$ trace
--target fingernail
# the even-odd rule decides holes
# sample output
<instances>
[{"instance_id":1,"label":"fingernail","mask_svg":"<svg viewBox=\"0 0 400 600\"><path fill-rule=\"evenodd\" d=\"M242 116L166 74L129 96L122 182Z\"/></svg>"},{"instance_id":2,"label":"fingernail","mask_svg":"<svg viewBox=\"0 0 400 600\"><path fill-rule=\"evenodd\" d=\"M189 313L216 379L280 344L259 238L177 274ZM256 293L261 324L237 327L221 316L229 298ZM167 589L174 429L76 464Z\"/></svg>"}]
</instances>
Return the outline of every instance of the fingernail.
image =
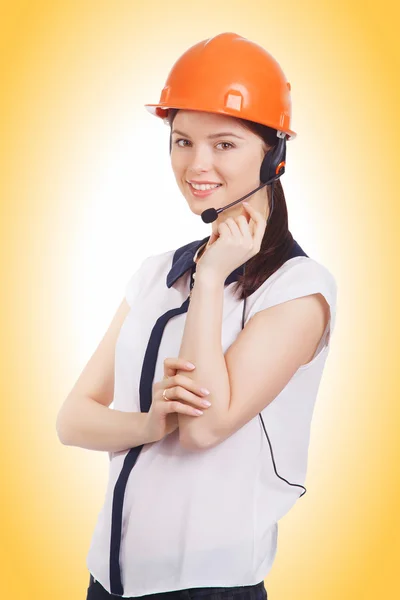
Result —
<instances>
[{"instance_id":1,"label":"fingernail","mask_svg":"<svg viewBox=\"0 0 400 600\"><path fill-rule=\"evenodd\" d=\"M195 365L189 362L187 362L186 365L188 368L195 368Z\"/></svg>"},{"instance_id":2,"label":"fingernail","mask_svg":"<svg viewBox=\"0 0 400 600\"><path fill-rule=\"evenodd\" d=\"M201 393L208 395L210 392L209 390L203 387L200 388Z\"/></svg>"}]
</instances>

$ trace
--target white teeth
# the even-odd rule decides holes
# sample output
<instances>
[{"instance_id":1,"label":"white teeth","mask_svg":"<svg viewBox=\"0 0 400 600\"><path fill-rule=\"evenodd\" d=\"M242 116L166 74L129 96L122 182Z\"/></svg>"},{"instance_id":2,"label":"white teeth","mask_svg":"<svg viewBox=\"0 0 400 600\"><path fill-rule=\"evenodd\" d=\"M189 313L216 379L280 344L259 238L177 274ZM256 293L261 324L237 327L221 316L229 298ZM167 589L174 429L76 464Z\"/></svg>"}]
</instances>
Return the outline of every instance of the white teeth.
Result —
<instances>
[{"instance_id":1,"label":"white teeth","mask_svg":"<svg viewBox=\"0 0 400 600\"><path fill-rule=\"evenodd\" d=\"M205 191L205 190L216 189L214 188L219 187L220 184L198 184L193 183L189 184L192 185L194 189Z\"/></svg>"}]
</instances>

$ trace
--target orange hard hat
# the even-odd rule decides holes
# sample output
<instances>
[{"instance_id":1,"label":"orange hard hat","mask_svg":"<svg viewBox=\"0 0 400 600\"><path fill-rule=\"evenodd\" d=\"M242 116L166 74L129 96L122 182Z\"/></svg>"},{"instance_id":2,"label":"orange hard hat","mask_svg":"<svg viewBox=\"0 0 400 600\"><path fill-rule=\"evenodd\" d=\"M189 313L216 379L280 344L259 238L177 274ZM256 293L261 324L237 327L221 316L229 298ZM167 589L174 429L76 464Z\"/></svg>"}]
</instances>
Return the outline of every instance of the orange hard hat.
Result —
<instances>
[{"instance_id":1,"label":"orange hard hat","mask_svg":"<svg viewBox=\"0 0 400 600\"><path fill-rule=\"evenodd\" d=\"M290 85L277 61L267 51L257 44L234 33L223 33L202 41L189 48L174 64L168 76L158 104L146 104L145 106L150 113L166 120L170 108L204 111L237 117L265 125L287 134L288 139L294 139L297 134L290 129L291 107Z\"/></svg>"}]
</instances>

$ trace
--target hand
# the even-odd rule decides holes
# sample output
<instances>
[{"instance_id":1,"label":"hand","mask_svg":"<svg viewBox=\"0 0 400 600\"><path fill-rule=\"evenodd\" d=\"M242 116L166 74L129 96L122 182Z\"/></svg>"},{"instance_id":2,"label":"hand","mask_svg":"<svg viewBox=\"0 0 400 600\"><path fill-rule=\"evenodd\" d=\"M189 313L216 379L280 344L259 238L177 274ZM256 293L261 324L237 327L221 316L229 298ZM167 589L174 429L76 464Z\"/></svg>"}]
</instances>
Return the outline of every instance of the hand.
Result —
<instances>
[{"instance_id":1,"label":"hand","mask_svg":"<svg viewBox=\"0 0 400 600\"><path fill-rule=\"evenodd\" d=\"M224 281L235 269L243 264L259 252L266 227L266 219L260 212L248 204L243 203L243 207L247 212L249 216L245 215L240 215L236 218L230 217L218 225L217 235L213 232L207 245L197 264L196 273L204 271L211 272Z\"/></svg>"},{"instance_id":2,"label":"hand","mask_svg":"<svg viewBox=\"0 0 400 600\"><path fill-rule=\"evenodd\" d=\"M178 428L178 413L194 416L200 416L195 412L195 408L203 410L207 407L201 404L206 395L200 391L201 386L191 379L181 374L176 375L178 370L193 370L193 366L188 366L186 359L173 357L164 359L164 378L153 385L153 390L152 403L148 413L146 425L149 439L153 441L158 441ZM167 400L162 396L165 389L165 393Z\"/></svg>"}]
</instances>

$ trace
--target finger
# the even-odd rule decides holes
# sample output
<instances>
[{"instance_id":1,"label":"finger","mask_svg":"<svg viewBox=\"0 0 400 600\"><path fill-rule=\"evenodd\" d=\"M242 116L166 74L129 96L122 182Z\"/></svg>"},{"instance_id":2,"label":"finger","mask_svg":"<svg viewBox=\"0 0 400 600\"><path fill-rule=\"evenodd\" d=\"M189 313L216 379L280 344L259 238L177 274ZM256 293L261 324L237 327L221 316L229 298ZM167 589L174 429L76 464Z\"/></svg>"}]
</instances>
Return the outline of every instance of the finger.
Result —
<instances>
[{"instance_id":1,"label":"finger","mask_svg":"<svg viewBox=\"0 0 400 600\"><path fill-rule=\"evenodd\" d=\"M243 202L243 206L253 220L257 223L258 223L265 220L263 215L257 210L249 203Z\"/></svg>"},{"instance_id":2,"label":"finger","mask_svg":"<svg viewBox=\"0 0 400 600\"><path fill-rule=\"evenodd\" d=\"M190 362L183 358L177 357L167 357L164 361L164 376L171 377L175 375L177 370L185 370L192 371L195 367L190 365Z\"/></svg>"},{"instance_id":3,"label":"finger","mask_svg":"<svg viewBox=\"0 0 400 600\"><path fill-rule=\"evenodd\" d=\"M236 222L232 217L228 217L221 225L226 225L231 235L237 238L241 237L242 234L237 223Z\"/></svg>"},{"instance_id":4,"label":"finger","mask_svg":"<svg viewBox=\"0 0 400 600\"><path fill-rule=\"evenodd\" d=\"M257 231L257 215L260 215L259 211L255 210L249 203L244 201L242 204L244 209L245 209L245 216L249 223L249 227L253 240L255 240L255 236Z\"/></svg>"},{"instance_id":5,"label":"finger","mask_svg":"<svg viewBox=\"0 0 400 600\"><path fill-rule=\"evenodd\" d=\"M219 238L224 238L228 236L232 235L232 233L230 228L227 224L226 221L222 221L224 222L219 223L218 228L218 232Z\"/></svg>"},{"instance_id":6,"label":"finger","mask_svg":"<svg viewBox=\"0 0 400 600\"><path fill-rule=\"evenodd\" d=\"M211 404L208 400L203 397L200 397L184 388L180 386L174 386L166 388L165 395L168 401L178 399L183 402L196 407L202 408L206 407L207 409Z\"/></svg>"},{"instance_id":7,"label":"finger","mask_svg":"<svg viewBox=\"0 0 400 600\"><path fill-rule=\"evenodd\" d=\"M163 411L165 414L172 413L177 413L184 414L192 416L198 416L204 413L203 411L175 400L164 403Z\"/></svg>"},{"instance_id":8,"label":"finger","mask_svg":"<svg viewBox=\"0 0 400 600\"><path fill-rule=\"evenodd\" d=\"M177 385L182 387L199 396L206 396L210 393L204 387L199 384L194 380L188 377L183 374L178 374L173 377L169 380L170 385Z\"/></svg>"},{"instance_id":9,"label":"finger","mask_svg":"<svg viewBox=\"0 0 400 600\"><path fill-rule=\"evenodd\" d=\"M254 223L253 238L256 243L261 244L262 238L263 238L266 226L266 220L263 215L248 203L243 202L243 205L250 215Z\"/></svg>"},{"instance_id":10,"label":"finger","mask_svg":"<svg viewBox=\"0 0 400 600\"><path fill-rule=\"evenodd\" d=\"M250 217L249 222L247 219L245 215L240 215L237 219L237 223L242 235L245 239L252 239L253 237L254 223L252 219Z\"/></svg>"}]
</instances>

